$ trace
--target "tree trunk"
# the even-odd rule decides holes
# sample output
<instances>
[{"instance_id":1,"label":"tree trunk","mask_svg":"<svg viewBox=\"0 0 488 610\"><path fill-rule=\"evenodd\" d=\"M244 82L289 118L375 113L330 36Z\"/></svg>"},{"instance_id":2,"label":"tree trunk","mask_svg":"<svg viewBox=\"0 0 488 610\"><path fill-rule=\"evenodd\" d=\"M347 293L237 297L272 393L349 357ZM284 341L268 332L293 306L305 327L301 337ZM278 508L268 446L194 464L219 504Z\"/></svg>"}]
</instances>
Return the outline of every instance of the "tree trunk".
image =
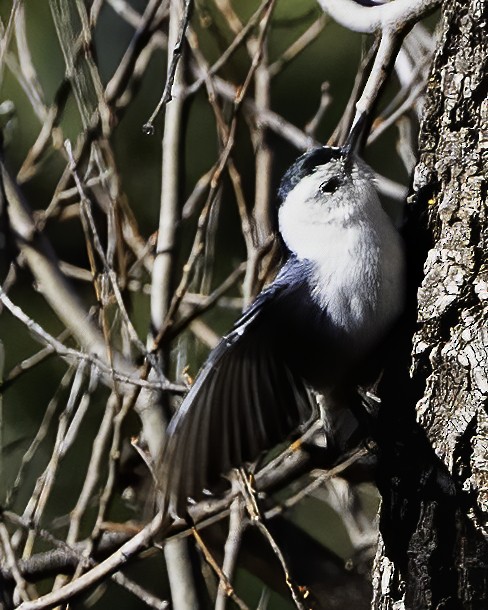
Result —
<instances>
[{"instance_id":1,"label":"tree trunk","mask_svg":"<svg viewBox=\"0 0 488 610\"><path fill-rule=\"evenodd\" d=\"M486 69L486 6L484 0L445 0L442 7L441 33L428 87L425 114L420 135L420 159L415 172L413 206L424 211L428 249L418 296L418 325L414 340L414 364L412 377L408 382L408 398L402 410L398 387L391 391L385 405L383 443L379 486L383 499L380 526L381 538L375 565L373 609L488 609L488 545L486 541L488 505L488 330L486 324L488 309L488 238L486 162L488 107L488 75ZM418 257L421 228L418 222L411 258ZM411 414L416 403L416 423Z\"/></svg>"}]
</instances>

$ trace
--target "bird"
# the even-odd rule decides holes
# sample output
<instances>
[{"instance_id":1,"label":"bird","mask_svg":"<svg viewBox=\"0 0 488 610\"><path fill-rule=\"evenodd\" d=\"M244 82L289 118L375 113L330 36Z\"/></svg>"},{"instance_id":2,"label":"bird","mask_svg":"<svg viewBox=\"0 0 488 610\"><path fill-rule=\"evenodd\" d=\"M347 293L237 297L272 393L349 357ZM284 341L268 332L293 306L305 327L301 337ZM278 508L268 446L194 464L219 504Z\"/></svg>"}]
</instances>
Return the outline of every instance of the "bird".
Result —
<instances>
[{"instance_id":1,"label":"bird","mask_svg":"<svg viewBox=\"0 0 488 610\"><path fill-rule=\"evenodd\" d=\"M160 469L163 507L172 515L181 517L187 514L189 500L197 501L235 467L252 461L318 417L316 394L323 395L327 411L347 408L347 396L356 391L363 368L400 316L404 306L405 278L405 259L402 238L382 206L375 186L374 173L358 154L359 144L364 138L364 120L359 119L352 128L343 146L320 146L303 153L285 173L278 190L278 232L284 251L283 263L274 280L261 292L210 354L185 398L169 423Z\"/></svg>"}]
</instances>

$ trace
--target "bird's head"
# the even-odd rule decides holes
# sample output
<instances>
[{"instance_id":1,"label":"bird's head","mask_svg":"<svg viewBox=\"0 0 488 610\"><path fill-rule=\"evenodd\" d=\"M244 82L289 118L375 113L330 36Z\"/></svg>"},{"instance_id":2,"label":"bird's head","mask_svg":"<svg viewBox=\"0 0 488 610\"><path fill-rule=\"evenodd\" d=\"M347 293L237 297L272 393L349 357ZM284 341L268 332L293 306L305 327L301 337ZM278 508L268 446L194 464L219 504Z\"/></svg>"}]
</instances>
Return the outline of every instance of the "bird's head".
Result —
<instances>
[{"instance_id":1,"label":"bird's head","mask_svg":"<svg viewBox=\"0 0 488 610\"><path fill-rule=\"evenodd\" d=\"M344 146L340 147L323 146L312 149L300 156L284 175L278 192L279 202L278 216L280 233L287 248L300 257L314 257L317 248L323 247L324 239L339 237L342 230L368 218L368 214L373 212L375 207L380 205L374 182L373 172L357 154L358 144L361 138L361 125L353 129Z\"/></svg>"}]
</instances>

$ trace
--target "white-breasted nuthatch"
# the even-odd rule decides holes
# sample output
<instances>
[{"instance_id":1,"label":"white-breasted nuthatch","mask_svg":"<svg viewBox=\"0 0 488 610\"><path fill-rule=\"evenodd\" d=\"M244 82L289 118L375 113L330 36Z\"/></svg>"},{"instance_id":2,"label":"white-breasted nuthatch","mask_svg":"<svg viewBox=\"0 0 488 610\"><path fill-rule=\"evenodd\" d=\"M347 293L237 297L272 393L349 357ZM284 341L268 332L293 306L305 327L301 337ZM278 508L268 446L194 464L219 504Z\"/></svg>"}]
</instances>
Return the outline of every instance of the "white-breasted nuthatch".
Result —
<instances>
[{"instance_id":1,"label":"white-breasted nuthatch","mask_svg":"<svg viewBox=\"0 0 488 610\"><path fill-rule=\"evenodd\" d=\"M173 513L184 514L188 497L196 498L231 468L254 459L263 451L283 440L293 431L310 420L317 412L309 389L325 395L325 405L333 408L339 397L356 388L363 364L401 314L404 298L404 255L401 237L381 205L374 183L372 171L354 152L362 128L358 126L352 130L345 147L318 147L303 154L285 173L279 191L279 231L287 252L285 261L275 280L261 292L229 333L211 353L186 397L169 424L162 462L163 504Z\"/></svg>"}]
</instances>

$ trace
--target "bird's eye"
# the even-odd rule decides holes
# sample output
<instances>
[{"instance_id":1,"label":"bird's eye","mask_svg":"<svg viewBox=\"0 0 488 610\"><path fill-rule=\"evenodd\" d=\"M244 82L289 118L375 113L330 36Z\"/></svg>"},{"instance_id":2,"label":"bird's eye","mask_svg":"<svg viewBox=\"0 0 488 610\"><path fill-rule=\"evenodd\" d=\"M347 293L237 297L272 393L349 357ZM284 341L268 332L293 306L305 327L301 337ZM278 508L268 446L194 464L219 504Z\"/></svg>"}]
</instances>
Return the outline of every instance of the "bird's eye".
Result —
<instances>
[{"instance_id":1,"label":"bird's eye","mask_svg":"<svg viewBox=\"0 0 488 610\"><path fill-rule=\"evenodd\" d=\"M334 193L341 184L341 179L337 177L333 177L321 184L320 187L321 192L326 193Z\"/></svg>"}]
</instances>

